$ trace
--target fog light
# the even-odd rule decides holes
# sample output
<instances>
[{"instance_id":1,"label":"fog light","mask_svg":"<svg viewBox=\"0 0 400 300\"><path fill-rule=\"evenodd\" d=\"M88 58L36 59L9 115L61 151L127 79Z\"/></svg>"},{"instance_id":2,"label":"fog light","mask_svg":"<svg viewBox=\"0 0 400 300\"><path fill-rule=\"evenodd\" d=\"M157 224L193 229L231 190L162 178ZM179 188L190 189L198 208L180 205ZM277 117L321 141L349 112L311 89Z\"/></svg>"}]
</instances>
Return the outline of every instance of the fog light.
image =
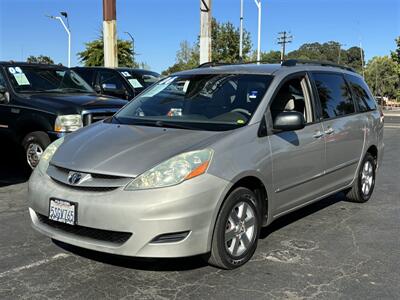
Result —
<instances>
[{"instance_id":1,"label":"fog light","mask_svg":"<svg viewBox=\"0 0 400 300\"><path fill-rule=\"evenodd\" d=\"M154 244L157 243L169 243L178 242L183 240L189 235L190 231L181 231L183 232L178 232L162 234L155 237L150 243Z\"/></svg>"}]
</instances>

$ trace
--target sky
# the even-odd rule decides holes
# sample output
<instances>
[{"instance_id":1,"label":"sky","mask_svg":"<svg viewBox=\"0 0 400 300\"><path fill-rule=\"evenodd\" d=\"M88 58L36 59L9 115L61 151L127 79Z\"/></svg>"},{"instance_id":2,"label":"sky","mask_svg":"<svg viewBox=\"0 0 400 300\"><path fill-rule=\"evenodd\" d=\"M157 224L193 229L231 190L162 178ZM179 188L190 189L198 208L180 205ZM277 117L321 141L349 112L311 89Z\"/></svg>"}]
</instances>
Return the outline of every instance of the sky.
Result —
<instances>
[{"instance_id":1,"label":"sky","mask_svg":"<svg viewBox=\"0 0 400 300\"><path fill-rule=\"evenodd\" d=\"M344 44L343 49L362 44L367 60L375 56L388 55L395 47L394 39L400 35L400 0L262 0L262 12L261 51L280 50L277 40L278 31L290 31L293 36L293 42L288 45L288 51L297 49L302 43L336 41ZM0 0L0 60L25 60L30 55L49 55L57 63L67 64L67 35L59 22L48 18L44 15L58 15L60 11L68 11L72 37L72 66L81 65L77 53L85 48L85 43L98 37L102 27L102 0ZM117 30L120 38L129 39L126 30L135 37L135 50L138 54L136 60L148 64L152 70L160 72L174 63L177 50L181 41L187 40L191 43L195 43L199 34L200 26L200 0L117 0ZM240 7L240 0L212 0L212 15L219 21L230 22L239 27ZM257 46L257 10L254 0L244 0L244 28L250 32L254 50Z\"/></svg>"}]
</instances>

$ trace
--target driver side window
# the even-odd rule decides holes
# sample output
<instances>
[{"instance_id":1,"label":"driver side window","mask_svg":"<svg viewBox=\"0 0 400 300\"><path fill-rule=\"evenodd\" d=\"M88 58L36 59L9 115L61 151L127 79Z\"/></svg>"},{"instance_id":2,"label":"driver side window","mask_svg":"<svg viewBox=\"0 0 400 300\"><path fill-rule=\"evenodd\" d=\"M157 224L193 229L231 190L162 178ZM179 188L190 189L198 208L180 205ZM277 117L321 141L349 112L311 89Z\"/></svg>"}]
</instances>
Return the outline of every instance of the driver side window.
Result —
<instances>
[{"instance_id":1,"label":"driver side window","mask_svg":"<svg viewBox=\"0 0 400 300\"><path fill-rule=\"evenodd\" d=\"M307 82L306 77L302 76L300 77L292 78L287 81L281 86L272 103L271 102L270 110L273 122L279 113L287 111L296 111L302 113L307 123L313 123L313 116L311 107L310 94L307 86Z\"/></svg>"}]
</instances>

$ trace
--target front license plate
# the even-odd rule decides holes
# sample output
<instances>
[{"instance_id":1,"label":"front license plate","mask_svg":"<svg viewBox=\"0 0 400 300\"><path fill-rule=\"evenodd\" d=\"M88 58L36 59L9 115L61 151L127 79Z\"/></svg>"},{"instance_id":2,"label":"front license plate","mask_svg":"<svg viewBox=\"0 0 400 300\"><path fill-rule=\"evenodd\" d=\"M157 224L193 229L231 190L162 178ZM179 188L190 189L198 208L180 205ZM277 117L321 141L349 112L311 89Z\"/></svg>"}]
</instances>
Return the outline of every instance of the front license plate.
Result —
<instances>
[{"instance_id":1,"label":"front license plate","mask_svg":"<svg viewBox=\"0 0 400 300\"><path fill-rule=\"evenodd\" d=\"M76 216L76 204L68 201L56 199L50 199L49 212L49 219L55 221L68 224L70 225L74 225L75 224Z\"/></svg>"}]
</instances>

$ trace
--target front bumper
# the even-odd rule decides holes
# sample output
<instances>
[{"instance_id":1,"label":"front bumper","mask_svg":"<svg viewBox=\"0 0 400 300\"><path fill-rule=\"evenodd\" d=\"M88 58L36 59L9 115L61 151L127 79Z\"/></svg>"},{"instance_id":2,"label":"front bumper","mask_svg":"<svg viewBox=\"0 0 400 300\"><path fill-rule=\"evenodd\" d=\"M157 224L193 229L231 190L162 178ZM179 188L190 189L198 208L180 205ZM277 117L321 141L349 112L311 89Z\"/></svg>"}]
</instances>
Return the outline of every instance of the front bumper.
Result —
<instances>
[{"instance_id":1,"label":"front bumper","mask_svg":"<svg viewBox=\"0 0 400 300\"><path fill-rule=\"evenodd\" d=\"M55 182L49 177L35 170L29 181L29 209L33 227L42 233L54 239L76 246L104 252L122 255L142 257L182 257L205 253L209 251L211 238L216 216L225 191L231 186L229 182L209 174L205 174L172 187L158 189L137 191L124 191L122 187L111 191L92 191L75 189ZM77 226L64 225L60 227L51 225L47 220L50 198L55 198L72 201L78 204L77 221ZM131 233L130 237L122 243L98 238L96 234L81 234L73 228L82 228L87 231L114 233ZM190 232L184 239L177 242L159 243L150 243L154 238L160 235L186 231Z\"/></svg>"}]
</instances>

